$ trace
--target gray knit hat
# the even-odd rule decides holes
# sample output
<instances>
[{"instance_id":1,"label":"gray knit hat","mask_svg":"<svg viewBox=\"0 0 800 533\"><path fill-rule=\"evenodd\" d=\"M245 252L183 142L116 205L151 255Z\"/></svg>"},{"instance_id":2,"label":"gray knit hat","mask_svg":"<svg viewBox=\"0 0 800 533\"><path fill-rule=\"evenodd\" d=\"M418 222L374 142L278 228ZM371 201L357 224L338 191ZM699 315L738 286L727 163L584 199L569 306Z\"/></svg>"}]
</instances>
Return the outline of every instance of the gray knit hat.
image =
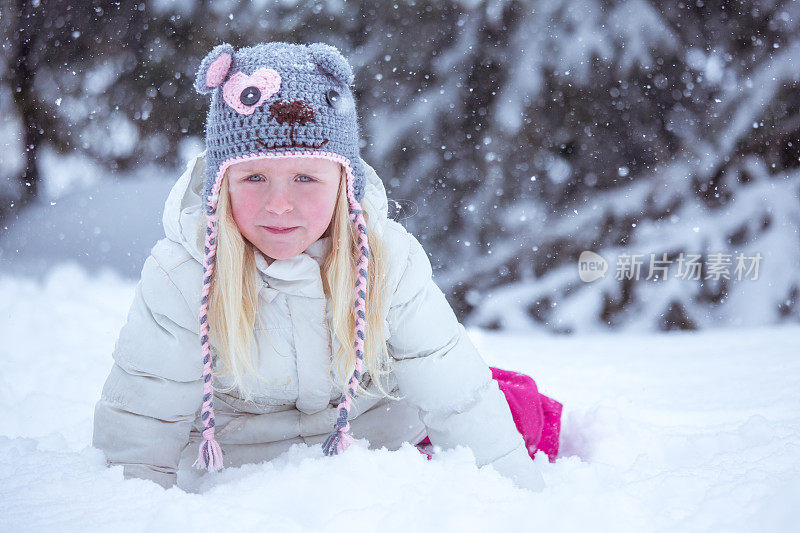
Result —
<instances>
[{"instance_id":1,"label":"gray knit hat","mask_svg":"<svg viewBox=\"0 0 800 533\"><path fill-rule=\"evenodd\" d=\"M269 42L235 50L228 44L218 45L202 60L195 81L195 89L202 94L211 94L211 102L206 121L206 171L203 195L208 222L206 230L203 289L199 316L204 370L202 418L205 427L196 466L212 471L221 469L223 452L214 438L213 381L208 319L208 298L216 258L217 207L222 177L229 166L239 161L291 157L320 157L340 163L346 171L349 214L359 237L354 298L356 367L338 406L338 417L332 432L323 445L324 455L334 455L346 449L353 440L349 433L348 412L360 378L363 361L366 285L369 254L365 222L360 204L365 190L365 170L360 158L358 122L354 98L350 88L354 78L350 65L337 49L324 43L300 44Z\"/></svg>"}]
</instances>

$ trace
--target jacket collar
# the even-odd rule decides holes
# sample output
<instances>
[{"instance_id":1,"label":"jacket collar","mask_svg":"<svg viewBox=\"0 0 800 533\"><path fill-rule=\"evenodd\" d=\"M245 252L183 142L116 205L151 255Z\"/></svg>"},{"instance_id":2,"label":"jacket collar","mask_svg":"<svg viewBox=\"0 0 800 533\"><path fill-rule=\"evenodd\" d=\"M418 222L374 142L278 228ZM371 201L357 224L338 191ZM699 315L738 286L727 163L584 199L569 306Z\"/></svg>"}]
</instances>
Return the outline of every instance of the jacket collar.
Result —
<instances>
[{"instance_id":1,"label":"jacket collar","mask_svg":"<svg viewBox=\"0 0 800 533\"><path fill-rule=\"evenodd\" d=\"M294 257L288 259L276 260L269 259L256 248L254 250L256 266L262 281L266 286L281 292L314 298L325 298L320 270L326 254L330 247L330 237L323 237L313 243L303 252Z\"/></svg>"},{"instance_id":2,"label":"jacket collar","mask_svg":"<svg viewBox=\"0 0 800 533\"><path fill-rule=\"evenodd\" d=\"M162 220L166 237L182 245L195 260L202 265L206 219L202 204L202 192L205 173L205 150L188 161L185 171L173 187L166 201ZM308 297L325 297L319 268L331 247L330 237L322 237L297 256L287 259L269 261L259 250L255 250L256 265L263 285L268 294L274 298L276 291ZM388 203L383 183L372 168L362 160L366 173L367 182L363 201L378 218L377 231L381 234L388 216Z\"/></svg>"}]
</instances>

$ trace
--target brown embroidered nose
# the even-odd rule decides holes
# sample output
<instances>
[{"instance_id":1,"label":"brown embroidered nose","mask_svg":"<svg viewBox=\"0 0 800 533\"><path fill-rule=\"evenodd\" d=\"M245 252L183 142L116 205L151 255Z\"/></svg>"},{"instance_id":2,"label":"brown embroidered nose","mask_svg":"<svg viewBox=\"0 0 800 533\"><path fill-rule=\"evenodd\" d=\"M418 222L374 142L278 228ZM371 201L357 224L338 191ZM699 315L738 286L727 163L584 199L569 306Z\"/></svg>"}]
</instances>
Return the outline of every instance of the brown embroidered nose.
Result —
<instances>
[{"instance_id":1,"label":"brown embroidered nose","mask_svg":"<svg viewBox=\"0 0 800 533\"><path fill-rule=\"evenodd\" d=\"M280 100L270 105L270 111L273 117L281 124L286 123L303 125L314 119L314 110L302 100L296 100L290 101Z\"/></svg>"},{"instance_id":2,"label":"brown embroidered nose","mask_svg":"<svg viewBox=\"0 0 800 533\"><path fill-rule=\"evenodd\" d=\"M290 126L290 145L295 146L296 144L294 138L294 128L296 124L303 125L314 119L314 110L302 100L294 100L290 101L280 100L273 103L270 107L270 111L273 117L281 124L288 123Z\"/></svg>"}]
</instances>

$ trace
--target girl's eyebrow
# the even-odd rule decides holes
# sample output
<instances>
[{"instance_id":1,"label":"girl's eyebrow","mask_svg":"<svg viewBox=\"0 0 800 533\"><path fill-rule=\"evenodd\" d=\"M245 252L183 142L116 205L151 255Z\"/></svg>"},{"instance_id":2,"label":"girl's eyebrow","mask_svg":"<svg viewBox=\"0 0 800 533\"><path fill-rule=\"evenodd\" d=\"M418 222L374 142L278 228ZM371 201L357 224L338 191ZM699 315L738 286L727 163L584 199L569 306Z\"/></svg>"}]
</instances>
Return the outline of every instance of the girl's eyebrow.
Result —
<instances>
[{"instance_id":1,"label":"girl's eyebrow","mask_svg":"<svg viewBox=\"0 0 800 533\"><path fill-rule=\"evenodd\" d=\"M232 169L237 172L242 173L251 173L266 172L265 170L256 168L247 167L239 169ZM299 169L295 168L289 173L309 173L314 174L318 172L313 169Z\"/></svg>"}]
</instances>

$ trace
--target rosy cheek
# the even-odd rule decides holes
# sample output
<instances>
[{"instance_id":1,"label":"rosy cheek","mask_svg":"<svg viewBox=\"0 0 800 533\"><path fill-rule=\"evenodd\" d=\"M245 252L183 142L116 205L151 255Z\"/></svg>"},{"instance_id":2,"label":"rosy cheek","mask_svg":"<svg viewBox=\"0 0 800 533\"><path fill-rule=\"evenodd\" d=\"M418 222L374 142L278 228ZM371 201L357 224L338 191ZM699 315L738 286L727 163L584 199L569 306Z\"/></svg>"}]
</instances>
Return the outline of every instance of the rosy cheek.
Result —
<instances>
[{"instance_id":1,"label":"rosy cheek","mask_svg":"<svg viewBox=\"0 0 800 533\"><path fill-rule=\"evenodd\" d=\"M299 191L294 198L296 202L306 206L311 209L318 210L323 204L323 199L319 193L315 191L311 192L305 191Z\"/></svg>"},{"instance_id":2,"label":"rosy cheek","mask_svg":"<svg viewBox=\"0 0 800 533\"><path fill-rule=\"evenodd\" d=\"M259 203L252 198L248 198L244 203L242 207L242 212L243 216L247 221L249 223L253 221L259 209Z\"/></svg>"},{"instance_id":3,"label":"rosy cheek","mask_svg":"<svg viewBox=\"0 0 800 533\"><path fill-rule=\"evenodd\" d=\"M241 226L249 224L253 217L253 214L256 208L255 203L251 195L244 194L241 190L237 189L231 190L231 207L232 215L236 223Z\"/></svg>"},{"instance_id":4,"label":"rosy cheek","mask_svg":"<svg viewBox=\"0 0 800 533\"><path fill-rule=\"evenodd\" d=\"M335 199L328 193L315 195L309 202L309 206L313 206L308 211L316 222L321 223L328 222L335 206Z\"/></svg>"}]
</instances>

